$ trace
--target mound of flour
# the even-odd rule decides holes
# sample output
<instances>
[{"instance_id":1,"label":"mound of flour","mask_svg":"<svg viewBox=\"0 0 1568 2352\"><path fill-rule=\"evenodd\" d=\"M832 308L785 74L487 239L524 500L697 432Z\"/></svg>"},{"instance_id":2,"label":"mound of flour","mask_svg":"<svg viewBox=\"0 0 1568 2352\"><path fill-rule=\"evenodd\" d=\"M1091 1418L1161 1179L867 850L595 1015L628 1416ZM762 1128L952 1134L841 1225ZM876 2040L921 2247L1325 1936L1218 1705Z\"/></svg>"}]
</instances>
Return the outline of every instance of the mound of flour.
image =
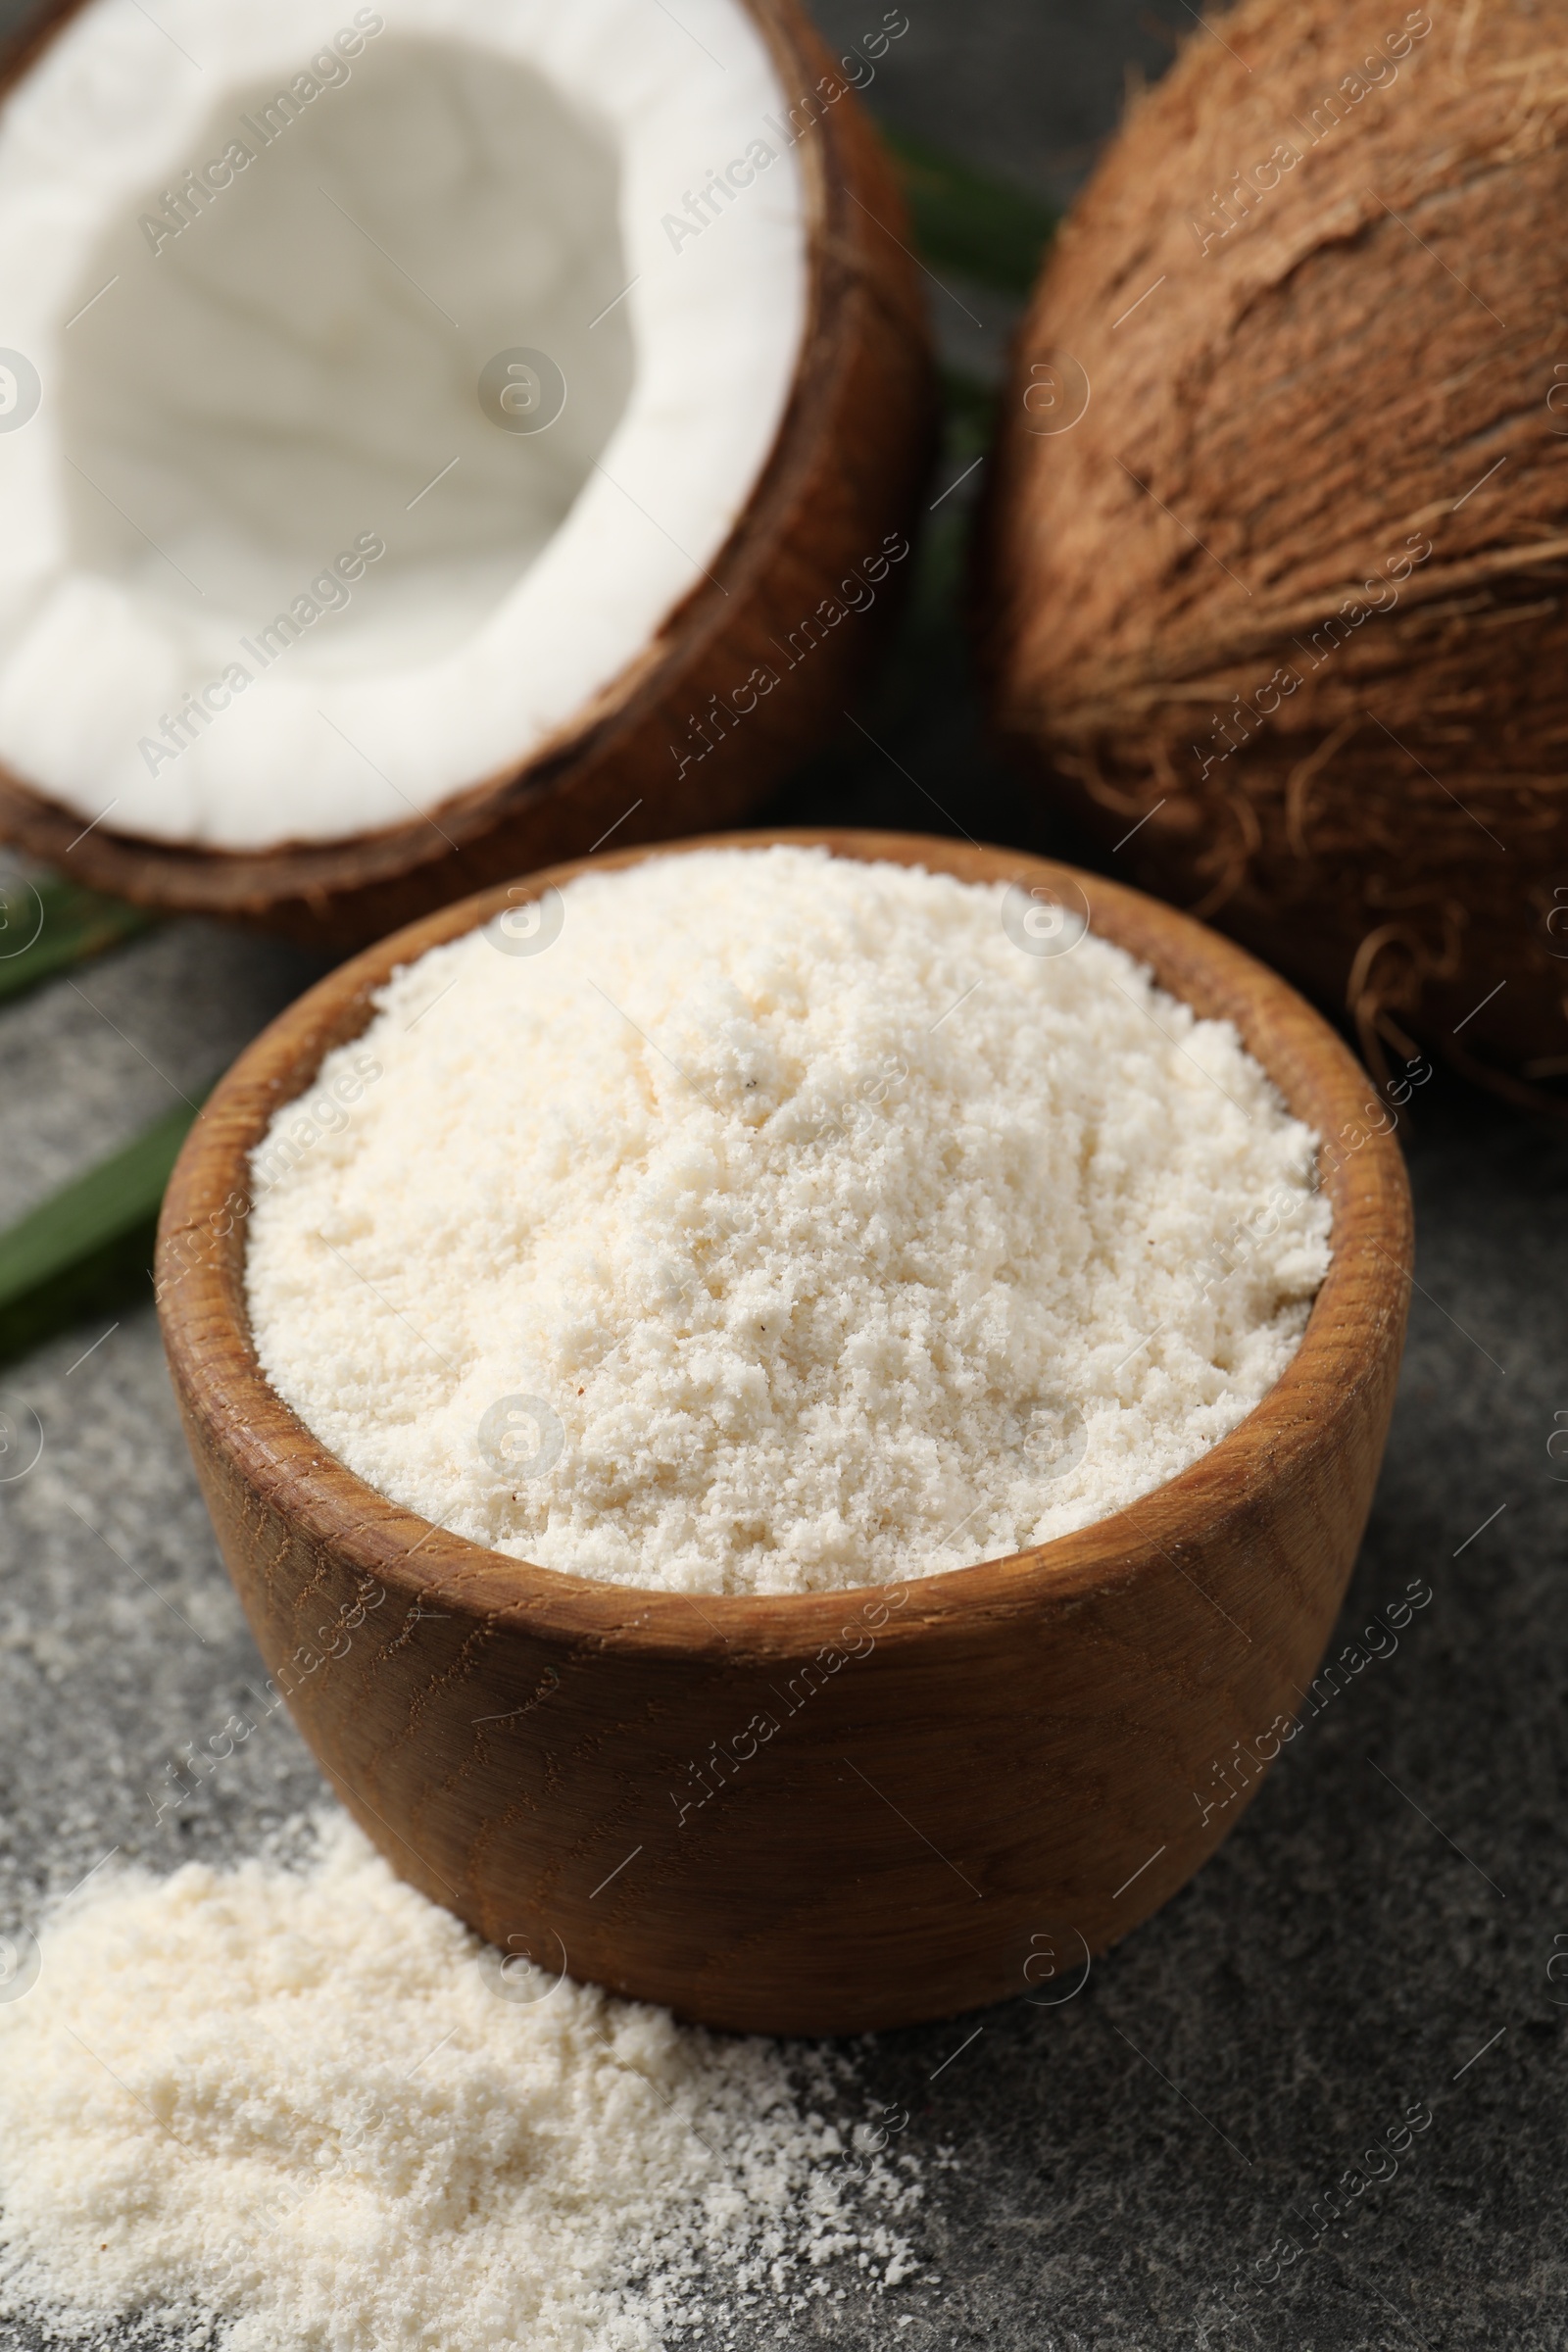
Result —
<instances>
[{"instance_id":1,"label":"mound of flour","mask_svg":"<svg viewBox=\"0 0 1568 2352\"><path fill-rule=\"evenodd\" d=\"M0 2010L0 2310L80 2342L127 2320L168 2341L221 2342L225 2352L645 2352L697 2324L711 2343L720 2311L763 2299L775 2314L825 2288L822 2266L848 2256L859 2279L894 2285L912 2267L896 2223L919 2193L908 2170L861 2155L845 2164L837 2131L800 2107L777 2046L678 2028L665 2012L511 1969L449 1915L398 1881L343 1816L333 1816L304 1870L257 1859L228 1874L190 1864L162 1883L128 1872L94 1885L45 1923L36 1982Z\"/></svg>"},{"instance_id":2,"label":"mound of flour","mask_svg":"<svg viewBox=\"0 0 1568 2352\"><path fill-rule=\"evenodd\" d=\"M355 1102L326 1125L286 1108L260 1152L247 1267L252 1325L266 1375L316 1435L374 1489L467 1538L548 1566L645 1587L774 1592L862 1585L1011 1552L1101 1519L1173 1477L1241 1421L1290 1360L1328 1261L1328 1203L1313 1191L1313 1143L1227 1024L1198 1020L1122 952L996 886L778 847L677 855L584 878L396 973L366 1035L327 1059L312 1101L329 1099L340 1071Z\"/></svg>"}]
</instances>

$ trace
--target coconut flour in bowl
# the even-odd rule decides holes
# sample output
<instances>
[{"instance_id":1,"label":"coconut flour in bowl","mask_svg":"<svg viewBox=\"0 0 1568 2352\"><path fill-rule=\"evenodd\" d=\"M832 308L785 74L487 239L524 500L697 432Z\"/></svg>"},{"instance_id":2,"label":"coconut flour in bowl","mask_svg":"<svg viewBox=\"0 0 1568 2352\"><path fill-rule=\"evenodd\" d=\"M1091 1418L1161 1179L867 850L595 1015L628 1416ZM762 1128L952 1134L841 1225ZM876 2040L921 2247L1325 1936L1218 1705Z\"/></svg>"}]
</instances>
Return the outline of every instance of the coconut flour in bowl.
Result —
<instances>
[{"instance_id":1,"label":"coconut flour in bowl","mask_svg":"<svg viewBox=\"0 0 1568 2352\"><path fill-rule=\"evenodd\" d=\"M283 1109L257 1153L246 1282L258 1357L276 1392L351 1470L391 1499L474 1542L549 1567L635 1586L741 1593L826 1591L957 1567L1046 1542L1102 1518L1170 1480L1235 1427L1277 1380L1297 1348L1329 1258L1329 1203L1315 1189L1314 1142L1227 1022L1199 1019L1126 954L1021 890L777 845L675 854L577 878L396 972L364 1035L326 1057L310 1097Z\"/></svg>"}]
</instances>

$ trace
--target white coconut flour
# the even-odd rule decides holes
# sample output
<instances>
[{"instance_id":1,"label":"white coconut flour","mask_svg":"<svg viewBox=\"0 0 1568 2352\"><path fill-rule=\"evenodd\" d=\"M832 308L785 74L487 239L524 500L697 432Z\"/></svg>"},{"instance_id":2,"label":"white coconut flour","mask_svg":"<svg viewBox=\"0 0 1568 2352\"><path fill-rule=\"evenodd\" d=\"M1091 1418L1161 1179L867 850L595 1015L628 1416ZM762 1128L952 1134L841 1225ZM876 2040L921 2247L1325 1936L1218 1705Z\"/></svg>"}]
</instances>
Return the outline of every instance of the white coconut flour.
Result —
<instances>
[{"instance_id":1,"label":"white coconut flour","mask_svg":"<svg viewBox=\"0 0 1568 2352\"><path fill-rule=\"evenodd\" d=\"M126 2319L161 2340L222 2341L226 2352L641 2352L699 2323L711 2343L720 2311L762 2301L777 2313L825 2288L823 2266L841 2256L873 2287L898 2283L912 2266L895 2224L918 2193L911 2164L847 2154L839 2132L798 2103L779 2048L677 2027L666 2014L570 1983L516 1982L454 1918L400 1883L340 1814L303 1871L257 1859L226 1875L193 1863L161 1883L130 1873L97 1883L44 1924L41 1970L25 1996L0 2008L0 2309L79 2340Z\"/></svg>"},{"instance_id":2,"label":"white coconut flour","mask_svg":"<svg viewBox=\"0 0 1568 2352\"><path fill-rule=\"evenodd\" d=\"M1285 1369L1328 1262L1329 1206L1313 1189L1313 1142L1227 1023L1199 1020L1125 954L1011 889L780 847L676 855L583 878L396 973L366 1035L323 1064L323 1088L367 1054L379 1072L333 1134L283 1110L262 1152L247 1263L251 1315L263 1369L314 1433L374 1489L473 1541L565 1571L646 1587L774 1592L848 1587L1005 1554L1096 1521L1172 1478L1238 1424Z\"/></svg>"}]
</instances>

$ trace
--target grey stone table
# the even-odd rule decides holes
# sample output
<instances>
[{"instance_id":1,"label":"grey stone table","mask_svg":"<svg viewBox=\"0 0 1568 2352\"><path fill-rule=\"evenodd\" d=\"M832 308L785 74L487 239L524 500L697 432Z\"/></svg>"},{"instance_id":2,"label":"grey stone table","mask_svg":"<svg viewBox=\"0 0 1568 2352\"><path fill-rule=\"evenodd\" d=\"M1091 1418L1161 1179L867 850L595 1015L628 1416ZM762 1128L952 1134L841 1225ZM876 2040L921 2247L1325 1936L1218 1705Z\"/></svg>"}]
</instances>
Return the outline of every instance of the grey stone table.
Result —
<instances>
[{"instance_id":1,"label":"grey stone table","mask_svg":"<svg viewBox=\"0 0 1568 2352\"><path fill-rule=\"evenodd\" d=\"M736 2342L1025 2352L1168 2352L1204 2345L1304 2352L1568 2346L1568 2069L1553 1951L1568 1949L1563 1793L1568 1636L1560 1534L1568 1469L1547 1444L1568 1422L1566 1132L1536 1126L1440 1075L1405 1129L1420 1237L1410 1343L1389 1458L1336 1652L1415 1580L1432 1594L1397 1639L1355 1647L1341 1690L1304 1724L1229 1840L1196 1882L1096 1968L1077 1997L878 2037L858 2050L868 2086L910 2110L905 2145L925 2162L921 2277L880 2303L848 2289L795 2321L749 2321ZM0 1389L37 1413L47 1441L35 1469L0 1492L0 1926L75 1881L113 1845L165 1869L186 1856L234 1857L324 1790L281 1712L161 1827L152 1800L178 1749L242 1706L260 1666L221 1570L178 1433L149 1305L70 1333L0 1374ZM318 968L294 952L188 924L145 938L0 1016L0 1220L14 1215L215 1073ZM1155 72L1170 44L1132 0L1090 17L1005 0L908 0L911 27L870 95L895 121L1061 196L1113 118L1128 71ZM958 656L950 652L884 695L877 753L833 747L765 813L802 822L831 816L1070 848L986 760ZM1394 2177L1351 2195L1347 2178L1411 2108L1431 2119L1401 2149ZM1336 2187L1346 2211L1273 2285L1277 2243ZM823 0L830 30L851 35L882 13Z\"/></svg>"}]
</instances>

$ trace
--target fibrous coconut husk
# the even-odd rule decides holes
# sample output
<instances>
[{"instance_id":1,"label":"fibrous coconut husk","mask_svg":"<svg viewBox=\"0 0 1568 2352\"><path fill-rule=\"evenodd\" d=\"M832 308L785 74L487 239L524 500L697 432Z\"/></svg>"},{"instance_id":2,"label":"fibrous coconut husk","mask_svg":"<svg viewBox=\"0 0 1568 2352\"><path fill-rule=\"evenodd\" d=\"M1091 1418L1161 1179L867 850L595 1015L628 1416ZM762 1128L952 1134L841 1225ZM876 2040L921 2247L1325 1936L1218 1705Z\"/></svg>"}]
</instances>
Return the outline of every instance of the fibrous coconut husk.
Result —
<instances>
[{"instance_id":1,"label":"fibrous coconut husk","mask_svg":"<svg viewBox=\"0 0 1568 2352\"><path fill-rule=\"evenodd\" d=\"M1226 927L1353 1018L1379 1075L1421 1044L1526 1097L1568 1075L1568 328L1558 227L1568 199L1568 7L1560 0L1407 10L1390 0L1246 0L1194 32L1164 83L1138 101L1050 259L1019 338L988 502L983 644L1000 722L1116 854L1115 868Z\"/></svg>"}]
</instances>

